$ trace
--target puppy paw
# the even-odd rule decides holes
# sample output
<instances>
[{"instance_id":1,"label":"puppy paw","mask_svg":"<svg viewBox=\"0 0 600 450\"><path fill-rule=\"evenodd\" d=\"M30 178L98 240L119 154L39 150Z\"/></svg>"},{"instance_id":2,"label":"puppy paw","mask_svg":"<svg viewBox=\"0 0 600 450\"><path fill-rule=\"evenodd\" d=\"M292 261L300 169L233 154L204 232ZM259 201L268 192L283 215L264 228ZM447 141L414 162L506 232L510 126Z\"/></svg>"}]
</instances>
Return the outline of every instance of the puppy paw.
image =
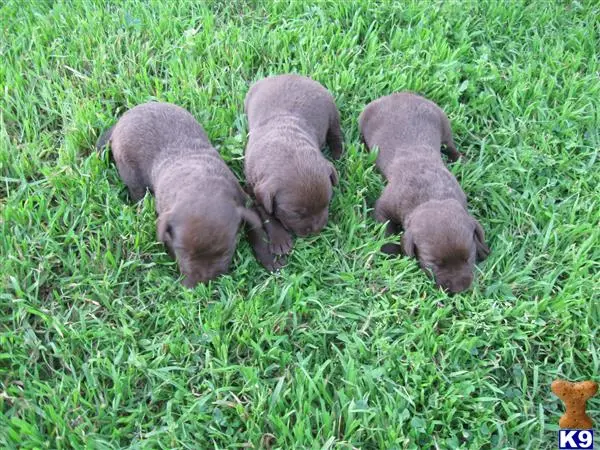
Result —
<instances>
[{"instance_id":1,"label":"puppy paw","mask_svg":"<svg viewBox=\"0 0 600 450\"><path fill-rule=\"evenodd\" d=\"M284 256L279 256L275 255L268 251L264 251L256 254L257 259L261 265L271 272L276 272L286 265L288 259Z\"/></svg>"},{"instance_id":2,"label":"puppy paw","mask_svg":"<svg viewBox=\"0 0 600 450\"><path fill-rule=\"evenodd\" d=\"M443 148L442 149L442 153L446 155L448 162L452 163L458 161L463 155L452 145L445 144Z\"/></svg>"},{"instance_id":3,"label":"puppy paw","mask_svg":"<svg viewBox=\"0 0 600 450\"><path fill-rule=\"evenodd\" d=\"M286 258L283 256L278 256L271 250L268 236L263 229L257 230L255 229L250 231L249 238L254 254L259 263L269 271L274 272L278 270L286 264Z\"/></svg>"},{"instance_id":4,"label":"puppy paw","mask_svg":"<svg viewBox=\"0 0 600 450\"><path fill-rule=\"evenodd\" d=\"M341 157L343 153L343 148L340 144L340 146L331 148L331 152L332 158L335 160L339 160Z\"/></svg>"},{"instance_id":5,"label":"puppy paw","mask_svg":"<svg viewBox=\"0 0 600 450\"><path fill-rule=\"evenodd\" d=\"M402 253L402 248L400 244L391 243L387 243L382 246L380 250L383 253L390 256L398 255Z\"/></svg>"},{"instance_id":6,"label":"puppy paw","mask_svg":"<svg viewBox=\"0 0 600 450\"><path fill-rule=\"evenodd\" d=\"M455 150L447 154L448 160L451 163L457 162L461 157L462 159L464 155L461 153Z\"/></svg>"},{"instance_id":7,"label":"puppy paw","mask_svg":"<svg viewBox=\"0 0 600 450\"><path fill-rule=\"evenodd\" d=\"M277 227L271 230L270 229L269 238L270 241L269 246L270 252L274 254L279 256L289 254L293 246L293 240L291 234L286 230L281 227Z\"/></svg>"},{"instance_id":8,"label":"puppy paw","mask_svg":"<svg viewBox=\"0 0 600 450\"><path fill-rule=\"evenodd\" d=\"M274 256L273 261L270 265L269 270L272 272L277 272L287 264L287 257L285 256Z\"/></svg>"}]
</instances>

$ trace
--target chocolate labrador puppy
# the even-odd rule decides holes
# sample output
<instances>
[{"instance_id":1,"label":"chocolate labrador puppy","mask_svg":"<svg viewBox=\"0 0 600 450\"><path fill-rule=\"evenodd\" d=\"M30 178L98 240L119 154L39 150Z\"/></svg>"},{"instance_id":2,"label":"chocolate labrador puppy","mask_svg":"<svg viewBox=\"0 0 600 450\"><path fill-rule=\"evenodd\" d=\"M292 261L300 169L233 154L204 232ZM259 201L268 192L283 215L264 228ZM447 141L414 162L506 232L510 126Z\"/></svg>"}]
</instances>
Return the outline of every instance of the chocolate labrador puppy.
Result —
<instances>
[{"instance_id":1,"label":"chocolate labrador puppy","mask_svg":"<svg viewBox=\"0 0 600 450\"><path fill-rule=\"evenodd\" d=\"M472 285L474 263L486 258L490 251L485 243L484 232L480 224L468 213L466 196L455 178L446 167L441 157L440 149L443 143L449 160L456 161L460 156L453 141L450 124L446 114L434 103L413 93L403 92L383 97L368 104L359 118L359 126L364 142L369 149L378 148L377 166L387 180L387 184L375 206L376 221L387 222L386 235L396 233L401 225L404 230L401 246L389 243L382 247L382 251L393 254L402 252L408 256L417 257L420 265L426 271L431 270L437 284L451 293L463 292Z\"/></svg>"},{"instance_id":2,"label":"chocolate labrador puppy","mask_svg":"<svg viewBox=\"0 0 600 450\"><path fill-rule=\"evenodd\" d=\"M332 187L338 183L338 175L333 165L322 155L321 150L327 142L334 159L339 159L343 151L339 114L332 96L321 84L304 76L290 74L270 77L260 80L251 87L245 99L245 108L249 123L249 139L245 154L245 173L250 189L255 197L271 243L271 251L279 255L288 253L292 247L291 232L303 236L319 232L327 223L329 205L332 195Z\"/></svg>"},{"instance_id":3,"label":"chocolate labrador puppy","mask_svg":"<svg viewBox=\"0 0 600 450\"><path fill-rule=\"evenodd\" d=\"M165 244L171 256L175 257L184 276L183 285L193 287L200 282L205 282L227 272L235 249L238 230L243 221L249 226L248 237L258 260L271 271L278 267L274 257L269 251L267 237L256 212L246 206L248 199L234 175L211 144L203 128L188 111L176 105L165 103L147 103L135 107L124 114L117 123L102 136L96 146L100 148L110 141L113 159L133 201L143 199L147 189L156 197L155 205L158 216L157 225L158 239Z\"/></svg>"}]
</instances>

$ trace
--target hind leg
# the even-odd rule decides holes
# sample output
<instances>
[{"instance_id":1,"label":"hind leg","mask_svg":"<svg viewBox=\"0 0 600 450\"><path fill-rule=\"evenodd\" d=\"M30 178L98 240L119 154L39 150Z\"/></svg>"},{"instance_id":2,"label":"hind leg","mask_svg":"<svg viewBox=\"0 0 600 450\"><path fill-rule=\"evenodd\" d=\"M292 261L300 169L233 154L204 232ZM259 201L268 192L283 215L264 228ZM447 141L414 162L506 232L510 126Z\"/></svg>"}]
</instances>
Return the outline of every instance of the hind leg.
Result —
<instances>
[{"instance_id":1,"label":"hind leg","mask_svg":"<svg viewBox=\"0 0 600 450\"><path fill-rule=\"evenodd\" d=\"M363 134L361 132L360 135L360 142L364 149L368 151L370 150L367 143L365 138Z\"/></svg>"},{"instance_id":2,"label":"hind leg","mask_svg":"<svg viewBox=\"0 0 600 450\"><path fill-rule=\"evenodd\" d=\"M133 203L136 203L143 199L146 193L146 189L145 187L135 186L132 187L128 186L128 190L130 198Z\"/></svg>"},{"instance_id":3,"label":"hind leg","mask_svg":"<svg viewBox=\"0 0 600 450\"><path fill-rule=\"evenodd\" d=\"M343 152L343 137L340 125L339 115L336 110L334 116L330 122L326 137L327 144L331 152L333 158L336 160L340 158Z\"/></svg>"},{"instance_id":4,"label":"hind leg","mask_svg":"<svg viewBox=\"0 0 600 450\"><path fill-rule=\"evenodd\" d=\"M130 167L122 165L118 167L118 170L120 177L128 189L130 199L133 203L137 203L139 201L144 198L147 188L146 184L140 178L137 174L135 170Z\"/></svg>"},{"instance_id":5,"label":"hind leg","mask_svg":"<svg viewBox=\"0 0 600 450\"><path fill-rule=\"evenodd\" d=\"M380 251L388 255L397 255L402 253L402 249L400 244L391 242L392 243L387 243L381 246ZM386 224L385 235L387 237L398 234L400 227L396 224L390 221Z\"/></svg>"},{"instance_id":6,"label":"hind leg","mask_svg":"<svg viewBox=\"0 0 600 450\"><path fill-rule=\"evenodd\" d=\"M451 162L455 162L462 156L460 152L458 152L453 143L451 144L445 144L445 148L441 151L447 155L449 161Z\"/></svg>"},{"instance_id":7,"label":"hind leg","mask_svg":"<svg viewBox=\"0 0 600 450\"><path fill-rule=\"evenodd\" d=\"M386 191L377 201L374 210L374 216L375 220L381 223L386 223L385 233L385 237L390 237L398 234L401 228L390 215L386 206L386 201L384 197ZM385 254L390 255L397 255L401 253L401 245L397 243L392 242L381 245L380 251Z\"/></svg>"},{"instance_id":8,"label":"hind leg","mask_svg":"<svg viewBox=\"0 0 600 450\"><path fill-rule=\"evenodd\" d=\"M448 118L444 112L441 112L442 116L442 144L446 147L442 150L444 154L446 154L450 162L454 162L458 160L461 156L460 152L457 151L453 138L450 123Z\"/></svg>"}]
</instances>

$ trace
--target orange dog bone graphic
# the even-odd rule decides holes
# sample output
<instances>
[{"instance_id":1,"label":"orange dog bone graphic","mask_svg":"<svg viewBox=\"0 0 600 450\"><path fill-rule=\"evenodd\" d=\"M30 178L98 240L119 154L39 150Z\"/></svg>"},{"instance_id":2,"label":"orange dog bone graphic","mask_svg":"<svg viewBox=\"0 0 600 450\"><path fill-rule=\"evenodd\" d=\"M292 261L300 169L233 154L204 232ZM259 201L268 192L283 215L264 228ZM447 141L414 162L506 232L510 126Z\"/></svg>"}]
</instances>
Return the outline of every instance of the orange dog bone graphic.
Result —
<instances>
[{"instance_id":1,"label":"orange dog bone graphic","mask_svg":"<svg viewBox=\"0 0 600 450\"><path fill-rule=\"evenodd\" d=\"M586 401L595 395L598 390L598 383L591 381L587 381L574 383L563 380L555 380L551 386L551 390L564 402L566 409L565 414L560 418L559 423L560 428L575 429L593 429L593 423L591 419L586 413Z\"/></svg>"}]
</instances>

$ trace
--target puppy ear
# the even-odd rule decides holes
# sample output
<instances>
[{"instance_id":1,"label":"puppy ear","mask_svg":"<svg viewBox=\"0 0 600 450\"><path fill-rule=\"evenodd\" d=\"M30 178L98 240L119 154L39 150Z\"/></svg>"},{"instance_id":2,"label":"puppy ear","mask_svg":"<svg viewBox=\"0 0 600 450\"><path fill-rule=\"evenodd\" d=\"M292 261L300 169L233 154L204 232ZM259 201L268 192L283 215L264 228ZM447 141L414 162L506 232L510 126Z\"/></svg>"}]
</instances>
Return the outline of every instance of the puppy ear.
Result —
<instances>
[{"instance_id":1,"label":"puppy ear","mask_svg":"<svg viewBox=\"0 0 600 450\"><path fill-rule=\"evenodd\" d=\"M408 231L405 231L402 237L401 243L402 245L402 250L404 255L410 257L416 257L417 254L416 247L412 233Z\"/></svg>"},{"instance_id":2,"label":"puppy ear","mask_svg":"<svg viewBox=\"0 0 600 450\"><path fill-rule=\"evenodd\" d=\"M332 186L336 186L338 184L339 180L338 174L335 168L332 164L328 164L330 165L330 174L329 176Z\"/></svg>"},{"instance_id":3,"label":"puppy ear","mask_svg":"<svg viewBox=\"0 0 600 450\"><path fill-rule=\"evenodd\" d=\"M174 234L173 227L169 219L170 219L168 213L163 213L158 217L157 224L157 236L158 240L164 244L167 248L169 254L173 255L172 246L172 242L174 238Z\"/></svg>"},{"instance_id":4,"label":"puppy ear","mask_svg":"<svg viewBox=\"0 0 600 450\"><path fill-rule=\"evenodd\" d=\"M265 210L269 215L273 215L274 203L274 198L272 193L265 183L262 183L255 186L253 190L254 191L254 195L257 201Z\"/></svg>"},{"instance_id":5,"label":"puppy ear","mask_svg":"<svg viewBox=\"0 0 600 450\"><path fill-rule=\"evenodd\" d=\"M482 261L486 259L489 255L490 251L489 247L485 244L485 236L484 231L480 223L476 220L474 220L475 227L474 232L474 239L476 246L476 252L477 260Z\"/></svg>"},{"instance_id":6,"label":"puppy ear","mask_svg":"<svg viewBox=\"0 0 600 450\"><path fill-rule=\"evenodd\" d=\"M238 210L242 219L250 228L254 229L258 229L262 228L262 223L257 213L253 210L248 208L242 207L238 207Z\"/></svg>"}]
</instances>

